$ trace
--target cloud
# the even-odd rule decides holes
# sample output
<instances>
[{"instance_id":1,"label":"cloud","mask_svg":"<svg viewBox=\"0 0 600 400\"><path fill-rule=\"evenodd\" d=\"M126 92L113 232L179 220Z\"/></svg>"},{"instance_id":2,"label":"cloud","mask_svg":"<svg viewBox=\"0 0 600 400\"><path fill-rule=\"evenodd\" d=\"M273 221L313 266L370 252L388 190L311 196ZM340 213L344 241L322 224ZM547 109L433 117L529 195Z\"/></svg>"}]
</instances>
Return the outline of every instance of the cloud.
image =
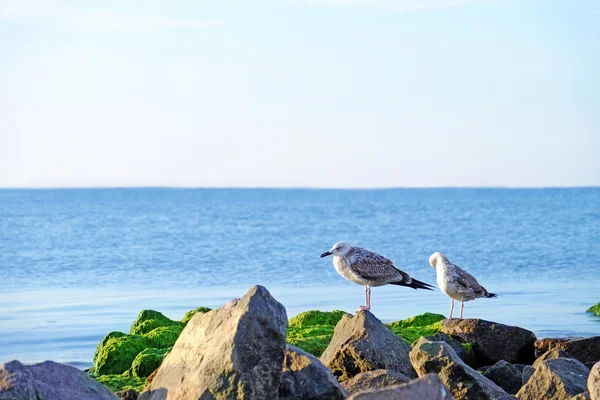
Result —
<instances>
[{"instance_id":1,"label":"cloud","mask_svg":"<svg viewBox=\"0 0 600 400\"><path fill-rule=\"evenodd\" d=\"M407 12L428 9L437 9L459 7L465 6L478 3L483 3L491 0L300 0L302 4L318 7L352 7L377 8L397 12Z\"/></svg>"},{"instance_id":2,"label":"cloud","mask_svg":"<svg viewBox=\"0 0 600 400\"><path fill-rule=\"evenodd\" d=\"M143 30L181 28L191 29L222 25L225 21L218 19L209 19L188 17L182 18L151 14L138 9L127 10L102 8L88 8L81 5L84 3L66 3L61 1L51 0L0 0L0 21L17 21L41 25L58 25L76 27Z\"/></svg>"}]
</instances>

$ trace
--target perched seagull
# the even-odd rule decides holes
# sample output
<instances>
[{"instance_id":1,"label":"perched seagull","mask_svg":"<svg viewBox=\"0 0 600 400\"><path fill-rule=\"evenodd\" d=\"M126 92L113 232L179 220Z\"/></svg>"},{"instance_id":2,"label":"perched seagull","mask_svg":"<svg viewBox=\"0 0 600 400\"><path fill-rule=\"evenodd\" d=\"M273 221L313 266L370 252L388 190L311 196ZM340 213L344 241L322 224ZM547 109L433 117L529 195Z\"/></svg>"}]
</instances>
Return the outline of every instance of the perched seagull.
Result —
<instances>
[{"instance_id":1,"label":"perched seagull","mask_svg":"<svg viewBox=\"0 0 600 400\"><path fill-rule=\"evenodd\" d=\"M492 298L497 297L497 294L488 292L472 275L462 269L458 266L451 263L446 256L438 252L436 252L430 256L429 261L430 265L436 270L437 279L437 283L442 292L451 298L450 320L452 316L454 305L454 300L460 300L461 304L460 311L460 320L463 316L464 301L468 301L483 297Z\"/></svg>"},{"instance_id":2,"label":"perched seagull","mask_svg":"<svg viewBox=\"0 0 600 400\"><path fill-rule=\"evenodd\" d=\"M347 243L343 242L338 242L330 250L321 254L321 258L331 255L333 255L333 264L337 272L346 279L357 284L365 286L366 305L358 307L357 311L370 311L370 287L375 287L390 284L410 287L414 289L422 289L433 290L431 285L412 278L406 273L396 268L392 261L378 254L359 247L354 247Z\"/></svg>"}]
</instances>

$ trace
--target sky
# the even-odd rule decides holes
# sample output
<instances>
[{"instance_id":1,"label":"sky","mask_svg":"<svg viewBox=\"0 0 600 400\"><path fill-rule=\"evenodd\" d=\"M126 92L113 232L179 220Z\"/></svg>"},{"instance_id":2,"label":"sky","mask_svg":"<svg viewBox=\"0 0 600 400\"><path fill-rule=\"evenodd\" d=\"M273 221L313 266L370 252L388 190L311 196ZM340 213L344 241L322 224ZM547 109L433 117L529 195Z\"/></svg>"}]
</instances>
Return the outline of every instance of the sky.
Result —
<instances>
[{"instance_id":1,"label":"sky","mask_svg":"<svg viewBox=\"0 0 600 400\"><path fill-rule=\"evenodd\" d=\"M326 187L345 188L481 186L538 187L600 185L600 5L597 0L250 0L189 1L125 0L55 1L0 0L0 187L182 186L187 187Z\"/></svg>"}]
</instances>

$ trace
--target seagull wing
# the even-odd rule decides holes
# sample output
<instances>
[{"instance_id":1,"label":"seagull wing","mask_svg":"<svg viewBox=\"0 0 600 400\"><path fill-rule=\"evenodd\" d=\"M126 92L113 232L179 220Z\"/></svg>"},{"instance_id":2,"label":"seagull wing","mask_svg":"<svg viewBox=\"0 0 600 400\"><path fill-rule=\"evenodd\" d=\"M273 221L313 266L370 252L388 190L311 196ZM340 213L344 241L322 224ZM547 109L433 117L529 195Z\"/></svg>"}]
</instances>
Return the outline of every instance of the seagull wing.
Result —
<instances>
[{"instance_id":1,"label":"seagull wing","mask_svg":"<svg viewBox=\"0 0 600 400\"><path fill-rule=\"evenodd\" d=\"M350 266L354 272L364 279L382 284L395 283L402 283L411 284L411 279L409 275L397 269L394 265L392 261L378 254L362 248L354 247L348 257Z\"/></svg>"},{"instance_id":2,"label":"seagull wing","mask_svg":"<svg viewBox=\"0 0 600 400\"><path fill-rule=\"evenodd\" d=\"M456 277L456 281L460 286L459 290L461 294L466 295L480 297L486 295L487 291L479 283L473 276L458 266L454 265Z\"/></svg>"}]
</instances>

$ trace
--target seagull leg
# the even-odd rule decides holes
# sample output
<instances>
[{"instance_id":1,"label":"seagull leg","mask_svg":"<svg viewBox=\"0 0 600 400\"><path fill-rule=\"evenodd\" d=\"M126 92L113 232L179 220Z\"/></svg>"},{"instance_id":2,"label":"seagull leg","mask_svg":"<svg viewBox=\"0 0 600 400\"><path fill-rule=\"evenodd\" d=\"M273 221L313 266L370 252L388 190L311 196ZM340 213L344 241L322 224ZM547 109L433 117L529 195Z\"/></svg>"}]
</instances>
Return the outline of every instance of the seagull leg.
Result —
<instances>
[{"instance_id":1,"label":"seagull leg","mask_svg":"<svg viewBox=\"0 0 600 400\"><path fill-rule=\"evenodd\" d=\"M356 309L357 312L362 311L369 311L370 309L370 292L371 294L370 288L369 286L365 286L365 292L366 306L359 306L357 310Z\"/></svg>"},{"instance_id":2,"label":"seagull leg","mask_svg":"<svg viewBox=\"0 0 600 400\"><path fill-rule=\"evenodd\" d=\"M454 307L454 299L451 298L451 306L449 319L452 319L452 315Z\"/></svg>"},{"instance_id":3,"label":"seagull leg","mask_svg":"<svg viewBox=\"0 0 600 400\"><path fill-rule=\"evenodd\" d=\"M460 319L464 318L463 317L463 313L464 301L462 300L461 299L460 315Z\"/></svg>"}]
</instances>

